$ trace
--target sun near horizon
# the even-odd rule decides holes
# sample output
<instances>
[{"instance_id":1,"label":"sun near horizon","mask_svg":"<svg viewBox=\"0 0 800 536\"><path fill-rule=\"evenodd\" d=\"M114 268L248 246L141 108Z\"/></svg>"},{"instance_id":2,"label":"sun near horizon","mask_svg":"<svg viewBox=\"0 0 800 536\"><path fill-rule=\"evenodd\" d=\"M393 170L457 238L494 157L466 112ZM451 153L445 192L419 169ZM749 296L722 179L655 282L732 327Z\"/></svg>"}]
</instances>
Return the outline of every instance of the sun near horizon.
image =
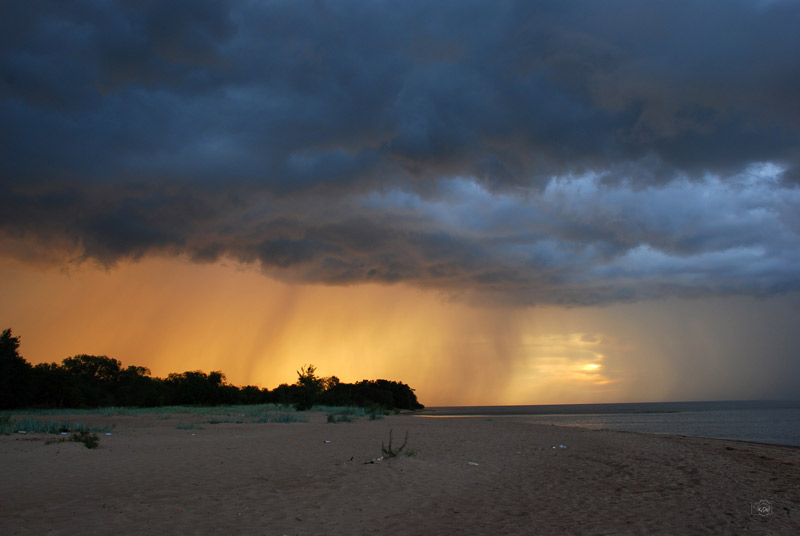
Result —
<instances>
[{"instance_id":1,"label":"sun near horizon","mask_svg":"<svg viewBox=\"0 0 800 536\"><path fill-rule=\"evenodd\" d=\"M427 406L604 403L759 397L751 383L740 381L738 390L686 390L688 371L670 354L678 340L662 354L647 348L653 341L644 325L630 318L665 317L642 304L602 309L524 308L500 309L461 302L443 294L397 285L320 286L280 283L246 267L223 263L201 265L175 259L149 259L105 269L82 265L64 271L30 267L14 261L0 262L0 277L18 283L0 307L0 317L22 341L21 353L30 363L55 362L76 354L108 355L124 364L147 366L155 377L191 370L221 370L234 386L255 385L271 389L282 383L295 383L299 366L313 362L321 376L335 375L346 382L381 378L404 382L414 388L420 401Z\"/></svg>"},{"instance_id":2,"label":"sun near horizon","mask_svg":"<svg viewBox=\"0 0 800 536\"><path fill-rule=\"evenodd\" d=\"M308 362L342 379L387 378L411 384L424 404L527 404L780 398L798 396L800 334L800 49L797 45L800 2L781 0L702 1L702 10L684 2L409 2L182 2L6 2L0 64L0 326L20 335L27 360L56 362L79 353L97 354L148 367L157 375L190 370L223 370L231 383L271 386L294 381L297 368Z\"/></svg>"}]
</instances>

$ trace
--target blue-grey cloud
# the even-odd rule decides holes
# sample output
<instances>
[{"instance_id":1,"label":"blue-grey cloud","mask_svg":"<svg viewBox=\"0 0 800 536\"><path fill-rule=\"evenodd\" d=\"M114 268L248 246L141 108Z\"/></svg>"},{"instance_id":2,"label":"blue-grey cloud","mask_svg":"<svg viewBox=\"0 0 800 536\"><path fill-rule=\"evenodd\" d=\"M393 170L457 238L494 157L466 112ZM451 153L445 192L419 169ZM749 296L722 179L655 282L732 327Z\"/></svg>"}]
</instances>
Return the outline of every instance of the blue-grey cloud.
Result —
<instances>
[{"instance_id":1,"label":"blue-grey cloud","mask_svg":"<svg viewBox=\"0 0 800 536\"><path fill-rule=\"evenodd\" d=\"M649 297L719 293L761 294L799 289L793 269L800 255L797 186L800 164L800 42L796 36L800 3L752 0L549 2L124 2L29 2L4 5L0 25L0 225L7 254L45 255L66 260L95 260L107 265L148 255L187 255L201 263L230 257L284 278L333 284L404 281L457 294L473 292L519 303L603 303Z\"/></svg>"}]
</instances>

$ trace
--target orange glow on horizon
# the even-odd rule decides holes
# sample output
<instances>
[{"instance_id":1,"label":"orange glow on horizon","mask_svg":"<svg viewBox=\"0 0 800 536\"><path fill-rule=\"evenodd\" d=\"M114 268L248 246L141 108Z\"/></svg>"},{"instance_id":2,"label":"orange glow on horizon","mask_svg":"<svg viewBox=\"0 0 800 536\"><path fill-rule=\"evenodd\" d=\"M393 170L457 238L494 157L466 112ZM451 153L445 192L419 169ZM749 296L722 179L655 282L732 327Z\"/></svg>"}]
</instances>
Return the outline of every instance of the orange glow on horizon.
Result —
<instances>
[{"instance_id":1,"label":"orange glow on horizon","mask_svg":"<svg viewBox=\"0 0 800 536\"><path fill-rule=\"evenodd\" d=\"M443 295L405 286L364 285L341 287L284 284L246 267L223 263L202 265L174 259L149 259L104 270L84 265L66 271L35 269L14 261L0 260L0 278L16 281L0 310L0 322L22 338L21 354L31 363L60 361L66 357L82 353L111 356L126 365L148 366L156 377L191 370L222 370L231 384L273 388L282 383L294 383L299 366L314 363L320 376L336 375L345 382L382 378L408 383L425 405L496 405L601 402L631 399L632 371L611 359L616 343L599 333L574 332L559 309L482 308L448 300Z\"/></svg>"}]
</instances>

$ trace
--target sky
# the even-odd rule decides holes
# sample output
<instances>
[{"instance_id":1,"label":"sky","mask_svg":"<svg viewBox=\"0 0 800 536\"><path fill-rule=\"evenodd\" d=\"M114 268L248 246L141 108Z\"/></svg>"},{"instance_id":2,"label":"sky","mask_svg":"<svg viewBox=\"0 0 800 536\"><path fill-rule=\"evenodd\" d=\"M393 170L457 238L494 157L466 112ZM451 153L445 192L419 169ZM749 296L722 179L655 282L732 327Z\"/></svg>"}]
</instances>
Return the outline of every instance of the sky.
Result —
<instances>
[{"instance_id":1,"label":"sky","mask_svg":"<svg viewBox=\"0 0 800 536\"><path fill-rule=\"evenodd\" d=\"M231 384L270 387L293 382L304 363L344 381L383 378L409 383L425 405L529 404L797 398L800 388L800 43L800 2L794 0L322 1L41 1L3 3L0 12L0 324L22 338L21 353L31 363L54 362L84 352L149 367L156 376L189 370L223 370Z\"/></svg>"}]
</instances>

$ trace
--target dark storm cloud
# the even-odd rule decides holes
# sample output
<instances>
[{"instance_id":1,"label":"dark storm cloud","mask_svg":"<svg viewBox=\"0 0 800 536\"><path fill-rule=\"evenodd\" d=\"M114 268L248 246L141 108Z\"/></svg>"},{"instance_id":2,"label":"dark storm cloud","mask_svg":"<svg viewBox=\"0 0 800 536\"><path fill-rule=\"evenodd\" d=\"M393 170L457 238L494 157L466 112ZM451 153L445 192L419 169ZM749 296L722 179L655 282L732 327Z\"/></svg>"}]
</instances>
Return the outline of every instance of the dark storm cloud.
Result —
<instances>
[{"instance_id":1,"label":"dark storm cloud","mask_svg":"<svg viewBox=\"0 0 800 536\"><path fill-rule=\"evenodd\" d=\"M332 283L407 281L456 293L478 288L519 303L596 303L670 294L779 292L799 287L787 263L798 261L797 179L800 159L800 50L800 3L785 1L370 2L27 2L4 5L0 33L0 209L0 225L8 241L63 249L65 258L96 260L104 264L151 254L186 254L200 262L230 257L291 279Z\"/></svg>"}]
</instances>

